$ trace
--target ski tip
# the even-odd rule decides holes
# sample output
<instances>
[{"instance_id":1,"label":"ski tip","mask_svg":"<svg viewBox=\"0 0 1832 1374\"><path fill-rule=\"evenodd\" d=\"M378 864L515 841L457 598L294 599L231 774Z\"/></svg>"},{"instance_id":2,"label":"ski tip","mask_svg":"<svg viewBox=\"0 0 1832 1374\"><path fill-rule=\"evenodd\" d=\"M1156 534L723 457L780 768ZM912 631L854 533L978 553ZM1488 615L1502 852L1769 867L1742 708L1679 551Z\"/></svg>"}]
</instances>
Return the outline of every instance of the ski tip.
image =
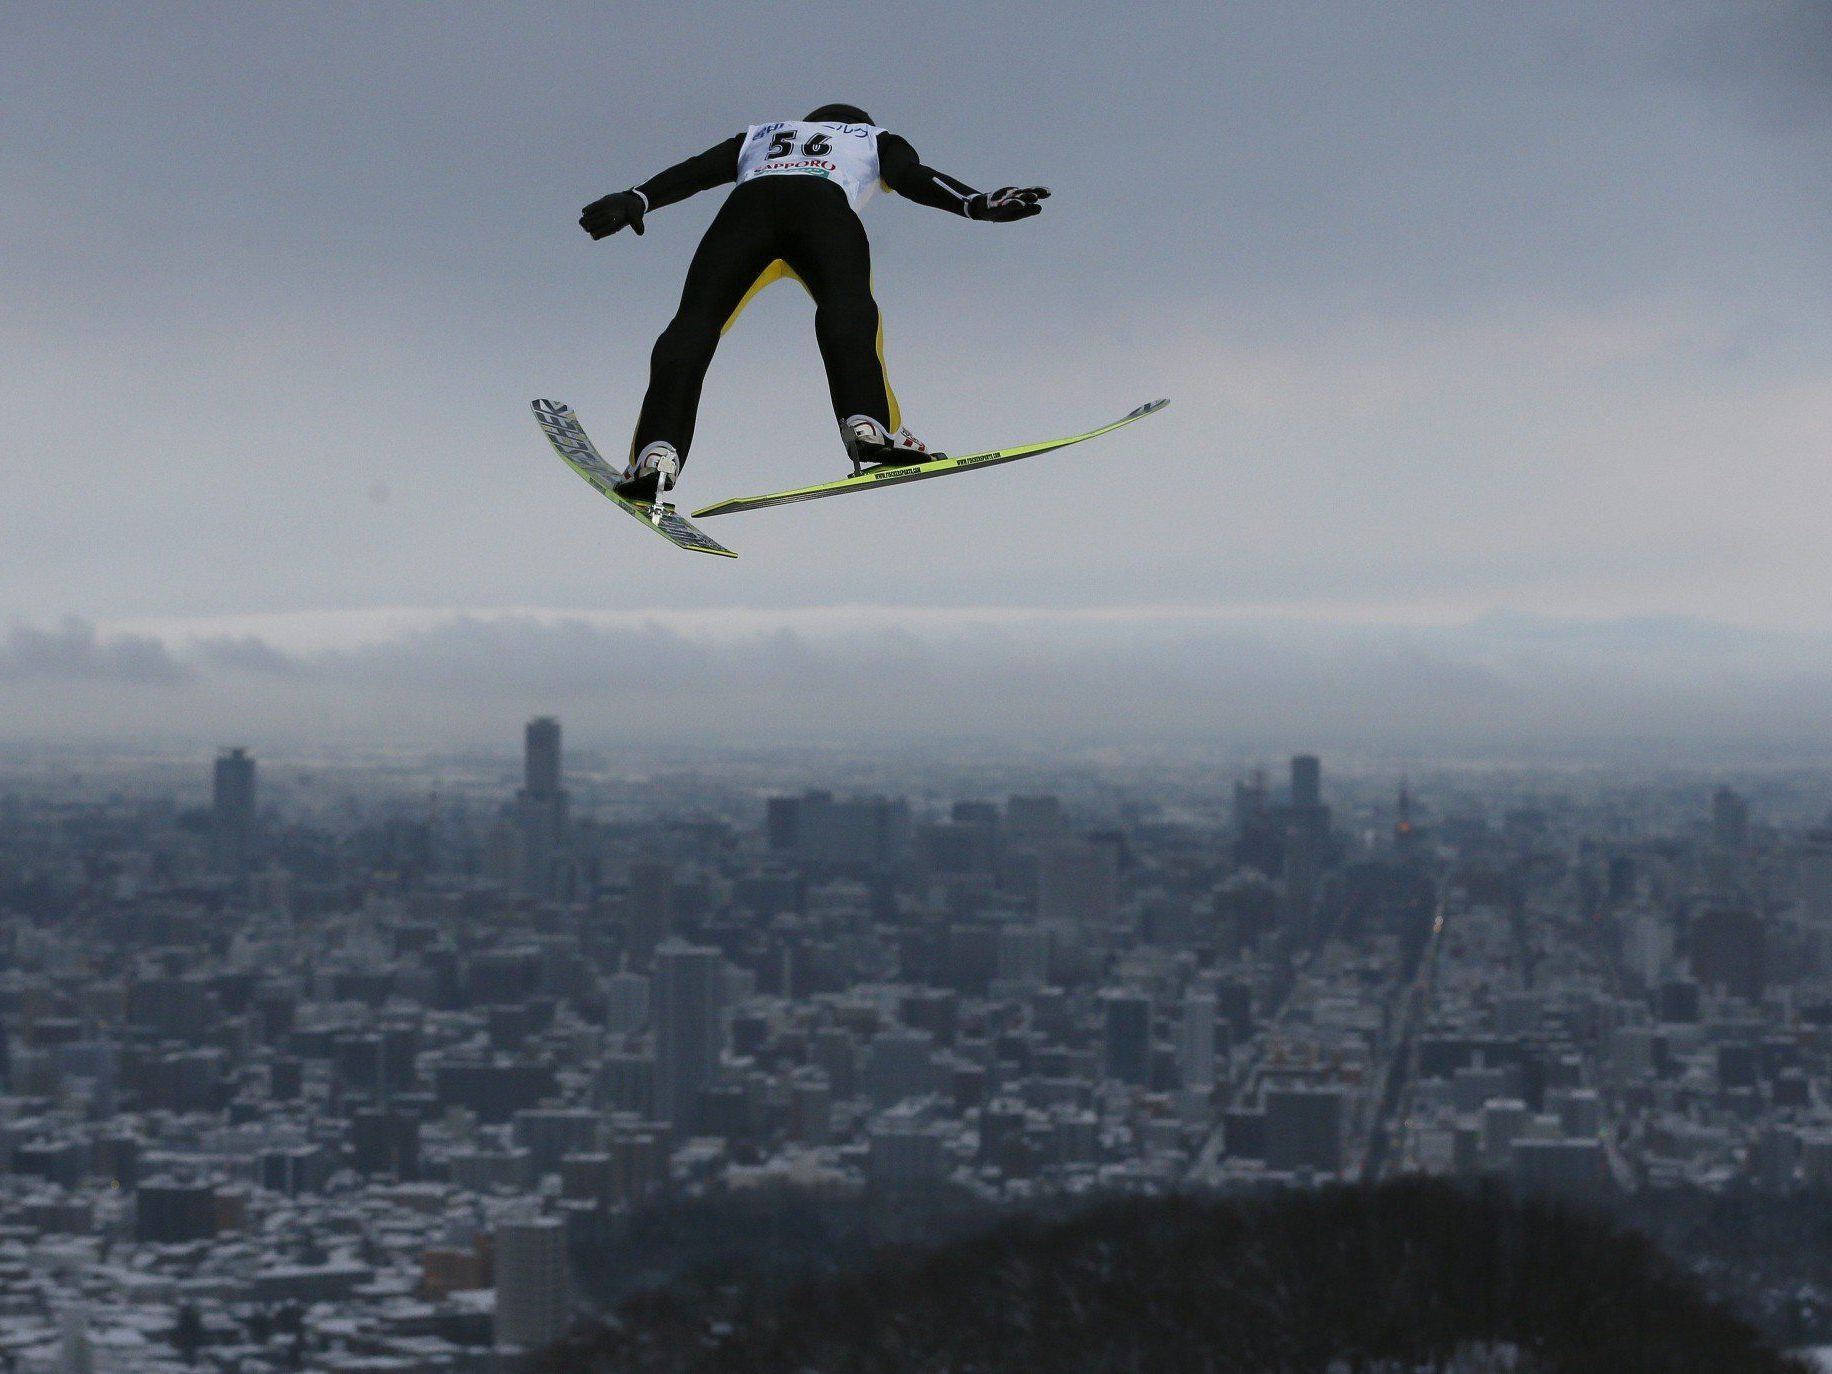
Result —
<instances>
[{"instance_id":1,"label":"ski tip","mask_svg":"<svg viewBox=\"0 0 1832 1374\"><path fill-rule=\"evenodd\" d=\"M1135 408L1125 418L1129 420L1145 416L1161 410L1170 404L1169 398L1160 398Z\"/></svg>"}]
</instances>

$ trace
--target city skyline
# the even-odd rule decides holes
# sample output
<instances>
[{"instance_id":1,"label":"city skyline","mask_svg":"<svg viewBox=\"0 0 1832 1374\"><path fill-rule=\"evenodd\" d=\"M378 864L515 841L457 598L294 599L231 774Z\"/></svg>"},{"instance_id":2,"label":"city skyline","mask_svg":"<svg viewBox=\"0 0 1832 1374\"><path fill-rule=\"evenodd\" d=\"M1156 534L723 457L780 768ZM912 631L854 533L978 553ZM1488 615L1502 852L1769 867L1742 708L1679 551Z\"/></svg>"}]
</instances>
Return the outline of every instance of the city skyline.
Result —
<instances>
[{"instance_id":1,"label":"city skyline","mask_svg":"<svg viewBox=\"0 0 1832 1374\"><path fill-rule=\"evenodd\" d=\"M1124 1196L1265 1197L1343 1182L1483 1181L1662 1227L1734 1203L1735 1238L1696 1229L1675 1256L1774 1342L1832 1336L1832 1275L1775 1240L1832 1192L1832 771L1719 777L1621 765L1528 774L1463 765L1406 777L1297 752L1268 767L731 758L661 775L573 750L565 721L540 716L493 755L278 761L238 746L149 779L132 759L97 754L75 770L0 767L0 1219L10 1238L0 1353L34 1374L178 1374L202 1350L258 1372L334 1366L353 1347L416 1374L503 1370L629 1295L703 1262L708 1229L754 1264L783 1244L768 1207L816 1207L837 1224L931 1229Z\"/></svg>"}]
</instances>

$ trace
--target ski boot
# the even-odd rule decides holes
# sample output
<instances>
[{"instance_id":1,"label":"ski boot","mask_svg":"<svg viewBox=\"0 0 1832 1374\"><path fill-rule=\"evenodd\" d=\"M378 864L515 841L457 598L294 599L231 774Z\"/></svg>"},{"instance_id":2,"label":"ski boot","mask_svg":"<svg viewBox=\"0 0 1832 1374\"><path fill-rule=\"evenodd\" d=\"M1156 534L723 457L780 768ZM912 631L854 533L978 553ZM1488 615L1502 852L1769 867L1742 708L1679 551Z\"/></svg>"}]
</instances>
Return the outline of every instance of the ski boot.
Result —
<instances>
[{"instance_id":1,"label":"ski boot","mask_svg":"<svg viewBox=\"0 0 1832 1374\"><path fill-rule=\"evenodd\" d=\"M681 468L681 460L672 445L664 441L656 441L647 445L625 470L623 478L614 488L615 494L625 500L658 507L660 494L673 488Z\"/></svg>"},{"instance_id":2,"label":"ski boot","mask_svg":"<svg viewBox=\"0 0 1832 1374\"><path fill-rule=\"evenodd\" d=\"M906 426L892 433L883 425L869 416L849 416L842 426L842 435L856 475L877 467L909 466L944 458L945 454L930 451Z\"/></svg>"}]
</instances>

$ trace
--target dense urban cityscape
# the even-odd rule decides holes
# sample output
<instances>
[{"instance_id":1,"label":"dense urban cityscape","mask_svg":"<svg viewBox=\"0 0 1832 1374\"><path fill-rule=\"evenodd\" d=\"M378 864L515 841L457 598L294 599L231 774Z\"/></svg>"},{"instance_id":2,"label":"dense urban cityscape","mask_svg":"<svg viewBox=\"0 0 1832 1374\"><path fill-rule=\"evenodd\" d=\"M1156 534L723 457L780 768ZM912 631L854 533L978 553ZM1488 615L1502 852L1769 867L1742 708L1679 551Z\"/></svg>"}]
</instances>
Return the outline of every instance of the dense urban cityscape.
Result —
<instances>
[{"instance_id":1,"label":"dense urban cityscape","mask_svg":"<svg viewBox=\"0 0 1832 1374\"><path fill-rule=\"evenodd\" d=\"M566 756L557 720L527 722L522 756L269 760L238 746L209 759L16 758L0 772L0 1363L9 1374L508 1370L561 1336L598 1296L643 1280L604 1271L645 1209L786 1187L837 1198L971 1198L994 1210L1113 1193L1236 1192L1422 1174L1507 1183L1584 1204L1689 1193L1785 1198L1832 1184L1832 789L1805 771L1738 777L1461 767L1334 769L1307 753L1264 768L832 761L827 784L754 758L669 770Z\"/></svg>"}]
</instances>

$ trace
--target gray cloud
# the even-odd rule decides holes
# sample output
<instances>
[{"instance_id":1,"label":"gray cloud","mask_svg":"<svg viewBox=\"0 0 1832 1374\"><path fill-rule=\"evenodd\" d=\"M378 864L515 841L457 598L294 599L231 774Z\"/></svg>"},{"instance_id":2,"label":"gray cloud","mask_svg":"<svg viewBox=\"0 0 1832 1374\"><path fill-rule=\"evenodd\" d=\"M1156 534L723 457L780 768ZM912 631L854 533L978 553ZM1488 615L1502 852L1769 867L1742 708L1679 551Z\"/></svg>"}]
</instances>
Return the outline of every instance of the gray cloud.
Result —
<instances>
[{"instance_id":1,"label":"gray cloud","mask_svg":"<svg viewBox=\"0 0 1832 1374\"><path fill-rule=\"evenodd\" d=\"M197 641L189 649L189 656L208 669L275 677L297 677L310 671L301 660L276 648L257 635L208 637Z\"/></svg>"},{"instance_id":2,"label":"gray cloud","mask_svg":"<svg viewBox=\"0 0 1832 1374\"><path fill-rule=\"evenodd\" d=\"M166 686L186 680L191 674L157 638L132 634L118 634L103 639L92 624L71 616L48 629L25 624L12 624L0 644L0 682L103 683Z\"/></svg>"},{"instance_id":3,"label":"gray cloud","mask_svg":"<svg viewBox=\"0 0 1832 1374\"><path fill-rule=\"evenodd\" d=\"M291 655L252 639L225 655L221 640L173 650L156 640L100 640L71 627L55 632L15 632L14 643L84 643L97 659L168 664L161 675L83 672L81 693L15 672L0 676L0 706L14 739L79 739L138 731L161 738L412 745L474 744L501 737L529 714L559 712L576 740L753 745L986 741L990 745L1174 745L1218 752L1324 743L1361 749L1474 749L1523 752L1590 745L1661 752L1699 749L1828 751L1823 702L1832 694L1832 655L1826 642L1680 620L1574 624L1498 616L1459 626L1405 628L1263 622L1059 620L840 630L684 635L656 626L615 628L556 617L471 615L353 648ZM147 685L177 682L182 692L148 696ZM248 664L264 675L252 691Z\"/></svg>"},{"instance_id":4,"label":"gray cloud","mask_svg":"<svg viewBox=\"0 0 1832 1374\"><path fill-rule=\"evenodd\" d=\"M1735 4L1696 18L1669 41L1668 68L1672 75L1701 89L1738 100L1759 122L1774 130L1818 129L1832 122L1832 7L1819 0L1770 0L1762 4Z\"/></svg>"}]
</instances>

